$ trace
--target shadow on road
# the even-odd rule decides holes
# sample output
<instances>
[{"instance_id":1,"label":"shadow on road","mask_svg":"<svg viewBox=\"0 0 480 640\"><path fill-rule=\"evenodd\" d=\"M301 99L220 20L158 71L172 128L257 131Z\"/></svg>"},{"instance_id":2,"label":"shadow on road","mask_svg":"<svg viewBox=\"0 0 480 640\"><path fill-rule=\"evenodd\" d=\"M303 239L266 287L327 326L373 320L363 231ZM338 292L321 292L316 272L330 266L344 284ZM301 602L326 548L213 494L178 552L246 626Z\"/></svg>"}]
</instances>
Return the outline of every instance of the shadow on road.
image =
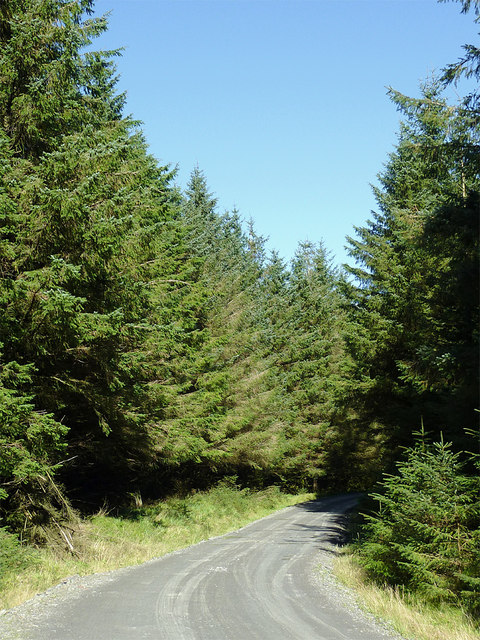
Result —
<instances>
[{"instance_id":1,"label":"shadow on road","mask_svg":"<svg viewBox=\"0 0 480 640\"><path fill-rule=\"evenodd\" d=\"M305 511L314 512L320 512L335 513L339 511L339 502L351 501L355 504L346 510L350 512L364 495L363 493L351 493L349 494L345 494L323 498L302 503L295 505L295 508Z\"/></svg>"},{"instance_id":2,"label":"shadow on road","mask_svg":"<svg viewBox=\"0 0 480 640\"><path fill-rule=\"evenodd\" d=\"M348 527L349 525L349 516L345 514L332 516L328 524L320 526L299 524L293 526L299 530L308 531L314 534L317 534L318 542L315 546L320 549L333 554L337 553L335 547L341 547L348 543L349 537Z\"/></svg>"},{"instance_id":3,"label":"shadow on road","mask_svg":"<svg viewBox=\"0 0 480 640\"><path fill-rule=\"evenodd\" d=\"M327 498L319 500L298 504L295 508L306 512L331 514L326 523L318 525L314 524L310 525L297 523L292 525L298 530L317 534L318 538L317 548L334 555L338 553L337 548L344 546L349 542L349 530L350 514L355 508L359 499L364 495L359 493L345 496L355 501L345 512L339 513L339 497Z\"/></svg>"}]
</instances>

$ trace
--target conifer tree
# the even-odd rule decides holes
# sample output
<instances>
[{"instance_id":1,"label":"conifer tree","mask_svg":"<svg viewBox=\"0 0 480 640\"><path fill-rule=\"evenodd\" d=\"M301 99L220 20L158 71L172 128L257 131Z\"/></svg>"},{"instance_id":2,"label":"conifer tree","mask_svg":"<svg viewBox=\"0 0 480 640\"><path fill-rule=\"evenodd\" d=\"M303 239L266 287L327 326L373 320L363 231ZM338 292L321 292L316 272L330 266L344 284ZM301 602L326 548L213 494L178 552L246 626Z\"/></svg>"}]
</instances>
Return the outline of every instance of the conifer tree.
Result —
<instances>
[{"instance_id":1,"label":"conifer tree","mask_svg":"<svg viewBox=\"0 0 480 640\"><path fill-rule=\"evenodd\" d=\"M164 442L164 453L172 465L172 475L180 478L183 485L206 485L221 473L238 473L238 467L253 465L255 450L241 443L250 429L249 419L245 414L245 390L241 388L252 359L253 321L253 302L252 293L259 273L252 251L253 236L248 240L242 228L238 212L218 214L216 210L216 198L209 192L204 174L197 166L192 172L182 204L181 220L185 225L185 250L191 267L189 284L184 290L180 306L183 317L177 316L182 333L177 356L177 379L176 396L167 412L164 428L168 434Z\"/></svg>"},{"instance_id":2,"label":"conifer tree","mask_svg":"<svg viewBox=\"0 0 480 640\"><path fill-rule=\"evenodd\" d=\"M111 57L116 52L92 53L81 51L106 29L106 20L102 18L83 18L93 12L93 0L10 0L0 5L0 21L2 89L0 99L0 116L3 130L9 138L13 149L23 157L37 159L46 151L52 151L65 133L71 133L88 124L95 125L120 118L124 97L115 93L115 81Z\"/></svg>"},{"instance_id":3,"label":"conifer tree","mask_svg":"<svg viewBox=\"0 0 480 640\"><path fill-rule=\"evenodd\" d=\"M4 310L0 323L0 340L3 344L2 365L6 371L23 371L21 393L31 408L20 413L14 435L34 460L41 449L41 467L52 468L67 443L70 462L62 471L63 480L82 492L95 490L101 495L132 477L155 455L146 400L151 373L138 355L147 334L158 330L151 321L153 283L176 270L177 259L164 250L175 233L175 193L170 184L172 174L147 155L145 142L132 121L121 118L122 97L114 96L115 79L108 55L81 52L105 27L105 20L83 20L91 9L91 2L54 2L50 0L18 0L1 6L2 64L6 81L2 88L2 194L1 243L3 250L0 288ZM10 487L15 468L9 465L0 481ZM27 437L31 424L46 425L37 429L38 444ZM8 388L10 375L3 378ZM6 450L13 444L3 441Z\"/></svg>"},{"instance_id":4,"label":"conifer tree","mask_svg":"<svg viewBox=\"0 0 480 640\"><path fill-rule=\"evenodd\" d=\"M264 306L264 321L262 335L269 362L269 377L272 393L269 410L282 428L276 470L290 486L348 486L347 474L341 475L333 462L336 451L346 437L342 431L346 422L344 411L347 402L350 361L345 349L345 341L348 330L348 320L344 310L343 298L339 288L340 276L330 263L327 252L321 244L304 243L299 246L288 272L276 253L272 255L262 278L262 295L258 303Z\"/></svg>"},{"instance_id":5,"label":"conifer tree","mask_svg":"<svg viewBox=\"0 0 480 640\"><path fill-rule=\"evenodd\" d=\"M410 425L417 423L422 415L429 429L441 424L453 438L461 438L461 427L473 425L478 373L476 319L478 312L478 213L479 202L478 127L462 107L450 107L442 97L437 83L424 87L422 98L412 99L391 91L392 99L405 116L397 147L380 178L381 188L375 189L379 210L365 228L357 228L358 239L349 238L350 252L360 266L348 268L358 285L350 291L359 328L355 341L358 374L362 382L362 411L364 418L383 422L387 438L408 443Z\"/></svg>"},{"instance_id":6,"label":"conifer tree","mask_svg":"<svg viewBox=\"0 0 480 640\"><path fill-rule=\"evenodd\" d=\"M472 476L464 472L465 461L460 454L452 451L451 444L440 441L431 445L423 433L414 446L407 449L394 475L387 476L381 484L382 492L373 495L378 505L378 511L367 516L360 553L364 565L371 576L382 584L401 585L432 602L450 602L461 606L472 613L478 612L480 605L480 486L478 474Z\"/></svg>"},{"instance_id":7,"label":"conifer tree","mask_svg":"<svg viewBox=\"0 0 480 640\"><path fill-rule=\"evenodd\" d=\"M448 64L443 70L442 79L445 85L457 85L461 78L474 79L478 81L480 77L480 49L477 45L467 44L463 46L465 54L456 62ZM476 119L477 123L480 116L480 95L477 88L470 92L463 100L464 106L470 111L472 116ZM480 23L480 4L478 0L457 0L462 6L461 12L465 14L473 9L476 24ZM445 3L448 0L438 0Z\"/></svg>"}]
</instances>

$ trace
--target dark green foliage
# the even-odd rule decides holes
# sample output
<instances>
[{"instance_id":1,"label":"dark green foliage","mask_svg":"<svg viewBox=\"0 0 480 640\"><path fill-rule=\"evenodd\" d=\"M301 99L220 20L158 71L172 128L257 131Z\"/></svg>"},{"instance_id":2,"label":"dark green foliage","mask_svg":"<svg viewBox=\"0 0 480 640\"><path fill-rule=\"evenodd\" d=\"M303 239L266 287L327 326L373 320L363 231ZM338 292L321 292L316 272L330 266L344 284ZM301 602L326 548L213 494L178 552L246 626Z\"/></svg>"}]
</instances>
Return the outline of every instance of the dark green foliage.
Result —
<instances>
[{"instance_id":1,"label":"dark green foliage","mask_svg":"<svg viewBox=\"0 0 480 640\"><path fill-rule=\"evenodd\" d=\"M121 503L133 494L155 497L205 488L233 475L241 486L263 487L275 483L291 489L339 490L369 488L403 444L411 444L410 426L423 415L429 428L444 423L450 439L463 440L463 426L471 426L477 391L478 291L479 129L473 105L448 106L438 83L426 85L419 100L390 92L405 121L376 193L380 212L349 243L355 263L350 281L333 267L322 244L302 243L289 267L275 253L267 260L264 239L256 235L252 223L245 231L238 211L219 213L203 172L195 167L184 195L173 185L174 173L151 158L136 122L122 116L123 96L115 95L114 53L84 51L106 27L105 19L90 19L90 0L14 0L0 4L0 355L0 516L10 529L41 542L48 525L73 516L68 502L87 511L107 501ZM387 481L381 509L397 514L402 540L395 552L385 556L397 520L371 520L384 537L364 548L374 572L440 599L464 594L476 606L477 486L447 445L412 449L400 467L401 483ZM9 536L0 529L0 562L12 563L17 553ZM422 542L411 551L409 537L422 533ZM187 516L180 504L175 518Z\"/></svg>"},{"instance_id":2,"label":"dark green foliage","mask_svg":"<svg viewBox=\"0 0 480 640\"><path fill-rule=\"evenodd\" d=\"M83 20L83 14L92 12L93 0L79 0L70 3L64 0L10 0L0 4L0 26L2 91L0 97L0 121L16 152L23 157L38 158L43 152L53 150L65 133L73 133L88 124L95 126L119 117L124 98L114 95L115 84L109 54L80 52L107 28L105 19Z\"/></svg>"},{"instance_id":3,"label":"dark green foliage","mask_svg":"<svg viewBox=\"0 0 480 640\"><path fill-rule=\"evenodd\" d=\"M163 428L167 434L163 446L163 452L171 463L178 466L182 484L209 483L219 475L236 471L238 467L253 468L262 462L269 453L265 446L271 436L256 429L253 409L246 407L250 402L245 384L252 371L264 366L254 351L257 331L253 295L261 268L251 250L253 238L248 239L242 229L238 213L216 214L216 201L208 191L205 176L197 167L192 173L182 208L182 220L186 223L185 244L190 280L182 292L177 325L180 329L175 378L175 395L166 413Z\"/></svg>"},{"instance_id":4,"label":"dark green foliage","mask_svg":"<svg viewBox=\"0 0 480 640\"><path fill-rule=\"evenodd\" d=\"M68 507L52 479L60 455L65 449L65 437L68 429L44 411L35 411L32 398L21 391L31 382L31 367L19 365L15 362L10 362L2 366L0 374L0 478L4 479L3 487L0 487L0 500L4 502L2 510L6 510L6 522L15 529L31 530L33 527L48 523L52 517L64 517L68 512Z\"/></svg>"},{"instance_id":5,"label":"dark green foliage","mask_svg":"<svg viewBox=\"0 0 480 640\"><path fill-rule=\"evenodd\" d=\"M262 286L264 299L266 322L264 339L272 354L270 375L277 390L270 412L280 414L285 423L285 440L281 473L296 479L300 485L308 480L311 486L347 486L349 472L340 478L339 469L329 463L333 452L343 437L340 432L345 421L345 406L351 362L345 350L345 335L348 331L348 324L339 287L339 276L331 265L323 245L300 244L288 274L275 254L267 267Z\"/></svg>"},{"instance_id":6,"label":"dark green foliage","mask_svg":"<svg viewBox=\"0 0 480 640\"><path fill-rule=\"evenodd\" d=\"M433 430L441 419L450 437L461 442L464 434L458 426L475 424L473 411L478 402L478 359L479 183L479 129L462 107L448 107L436 83L424 87L421 99L411 99L392 91L392 98L405 117L397 147L380 177L381 187L375 190L380 209L366 227L357 229L358 239L349 239L351 253L359 265L349 269L357 284L350 292L354 317L358 330L351 345L358 365L358 374L361 380L359 409L364 421L380 421L393 445L409 442L411 423L423 417L428 428Z\"/></svg>"},{"instance_id":7,"label":"dark green foliage","mask_svg":"<svg viewBox=\"0 0 480 640\"><path fill-rule=\"evenodd\" d=\"M84 467L84 451L96 454L98 442L111 435L102 454L111 474L113 464L124 472L126 438L137 460L141 449L147 455L148 434L142 409L138 407L140 391L130 376L131 354L149 329L147 312L150 306L150 278L163 270L141 267L150 259L150 241L169 220L165 211L169 176L146 156L143 142L138 135L131 135L129 123L114 123L96 131L88 127L77 134L66 137L56 151L44 155L29 171L34 188L22 192L22 219L17 221L9 272L14 276L5 283L8 299L1 327L5 359L35 364L32 390L41 408L60 416L70 428L70 454L78 456L77 442L82 451L75 464Z\"/></svg>"},{"instance_id":8,"label":"dark green foliage","mask_svg":"<svg viewBox=\"0 0 480 640\"><path fill-rule=\"evenodd\" d=\"M423 436L414 447L407 449L404 460L398 463L396 475L387 476L381 484L382 492L372 496L378 503L378 511L366 517L362 543L359 549L362 561L368 572L375 580L392 585L401 585L433 602L445 601L459 604L472 613L480 609L480 480L478 475L466 475L460 454L452 451L451 445L442 441L430 445Z\"/></svg>"},{"instance_id":9,"label":"dark green foliage","mask_svg":"<svg viewBox=\"0 0 480 640\"><path fill-rule=\"evenodd\" d=\"M9 495L8 511L14 501L30 500L32 493L26 482L16 482L20 467L28 468L28 478L36 477L43 493L62 449L69 462L61 471L67 485L103 495L115 486L116 491L156 456L148 404L151 367L139 365L138 353L148 333L158 330L151 313L158 301L151 295L158 278L168 278L178 262L165 248L176 234L172 228L177 196L169 184L173 175L147 155L144 140L132 121L120 118L121 99L114 96L115 81L108 55L85 53L79 51L105 28L105 20L81 21L91 2L28 1L3 4L1 9L2 61L5 75L12 83L4 82L0 161L2 165L0 235L1 257L0 290L3 312L0 321L0 339L3 344L2 366L6 374L2 407L7 431L27 454L23 463L17 457L3 467L0 480ZM22 372L22 388L11 387L11 371ZM30 521L49 509L47 498Z\"/></svg>"},{"instance_id":10,"label":"dark green foliage","mask_svg":"<svg viewBox=\"0 0 480 640\"><path fill-rule=\"evenodd\" d=\"M457 62L447 65L443 71L442 80L445 85L458 84L459 80L463 77L470 79L473 78L478 81L480 77L480 47L470 44L463 45L463 48L465 53ZM480 95L477 88L475 89L463 99L463 103L470 113L473 118L478 122L480 115ZM475 15L475 22L480 23L480 4L478 0L458 0L462 6L462 13L468 13L472 8ZM447 0L438 0L444 2Z\"/></svg>"},{"instance_id":11,"label":"dark green foliage","mask_svg":"<svg viewBox=\"0 0 480 640\"><path fill-rule=\"evenodd\" d=\"M378 502L379 512L369 515L357 549L368 572L376 581L405 588L432 602L451 602L477 614L480 606L480 491L477 460L457 452L470 445L464 427L476 432L479 382L479 284L480 154L478 96L474 93L455 106L448 105L442 94L442 85L465 75L478 75L478 51L469 46L464 61L447 69L442 79L423 86L421 98L413 99L391 90L390 95L403 117L398 143L379 179L380 185L375 191L379 209L365 227L357 228L357 239L349 238L350 253L357 265L348 269L354 279L344 287L350 300L351 317L356 330L350 333L348 344L356 365L357 391L352 396L356 430L370 435L382 470L399 457L400 445L408 445L395 474L384 478L381 492L372 496ZM454 444L428 444L424 436L412 446L411 424L421 419L433 433L439 424ZM465 12L471 2L462 2Z\"/></svg>"}]
</instances>

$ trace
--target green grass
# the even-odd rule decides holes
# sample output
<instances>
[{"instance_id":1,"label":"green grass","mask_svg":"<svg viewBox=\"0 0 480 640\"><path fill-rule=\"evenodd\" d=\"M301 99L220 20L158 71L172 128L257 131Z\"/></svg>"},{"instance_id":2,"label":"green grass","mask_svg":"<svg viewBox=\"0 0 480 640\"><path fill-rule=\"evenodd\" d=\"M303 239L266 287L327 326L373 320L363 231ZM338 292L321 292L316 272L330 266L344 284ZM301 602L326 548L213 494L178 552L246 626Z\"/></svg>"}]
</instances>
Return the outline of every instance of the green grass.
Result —
<instances>
[{"instance_id":1,"label":"green grass","mask_svg":"<svg viewBox=\"0 0 480 640\"><path fill-rule=\"evenodd\" d=\"M334 563L334 572L338 579L344 584L355 591L357 600L360 606L382 619L387 621L405 638L417 640L480 640L480 626L458 607L444 606L435 607L424 602L419 598L388 587L381 588L369 581L363 569L356 560L355 555L347 548L336 559Z\"/></svg>"},{"instance_id":2,"label":"green grass","mask_svg":"<svg viewBox=\"0 0 480 640\"><path fill-rule=\"evenodd\" d=\"M153 504L142 505L138 496L137 506L129 510L120 517L103 512L87 520L81 521L64 530L70 545L61 545L57 536L56 543L40 549L20 548L13 555L9 547L9 560L5 562L0 580L0 609L13 607L54 585L69 576L103 572L140 563L238 528L282 508L314 498L313 494L290 495L281 493L275 486L260 492L237 489L226 482L205 493L197 493L186 498L173 498Z\"/></svg>"}]
</instances>

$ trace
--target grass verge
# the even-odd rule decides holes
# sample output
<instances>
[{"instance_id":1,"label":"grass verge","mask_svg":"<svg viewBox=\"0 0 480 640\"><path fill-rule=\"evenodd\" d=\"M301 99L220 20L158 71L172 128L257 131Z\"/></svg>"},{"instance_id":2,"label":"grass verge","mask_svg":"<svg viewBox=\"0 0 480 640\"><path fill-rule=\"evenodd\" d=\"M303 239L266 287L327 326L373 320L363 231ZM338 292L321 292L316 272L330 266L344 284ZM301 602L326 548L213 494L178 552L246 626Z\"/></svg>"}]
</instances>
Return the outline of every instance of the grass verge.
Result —
<instances>
[{"instance_id":1,"label":"grass verge","mask_svg":"<svg viewBox=\"0 0 480 640\"><path fill-rule=\"evenodd\" d=\"M370 582L352 552L346 549L334 561L334 572L337 578L344 584L355 591L357 601L360 606L382 619L388 621L403 637L416 640L480 640L480 629L470 617L457 607L442 606L438 608L423 602L418 598L388 587L381 588Z\"/></svg>"},{"instance_id":2,"label":"grass verge","mask_svg":"<svg viewBox=\"0 0 480 640\"><path fill-rule=\"evenodd\" d=\"M118 518L103 512L66 530L73 552L58 544L38 549L20 547L3 566L0 585L0 609L8 609L21 603L72 575L84 575L112 570L140 563L238 528L285 507L314 498L313 494L294 495L281 493L276 486L259 492L244 491L224 483L205 493L199 493L183 498L172 498L158 503L142 506L139 499L136 506Z\"/></svg>"}]
</instances>

